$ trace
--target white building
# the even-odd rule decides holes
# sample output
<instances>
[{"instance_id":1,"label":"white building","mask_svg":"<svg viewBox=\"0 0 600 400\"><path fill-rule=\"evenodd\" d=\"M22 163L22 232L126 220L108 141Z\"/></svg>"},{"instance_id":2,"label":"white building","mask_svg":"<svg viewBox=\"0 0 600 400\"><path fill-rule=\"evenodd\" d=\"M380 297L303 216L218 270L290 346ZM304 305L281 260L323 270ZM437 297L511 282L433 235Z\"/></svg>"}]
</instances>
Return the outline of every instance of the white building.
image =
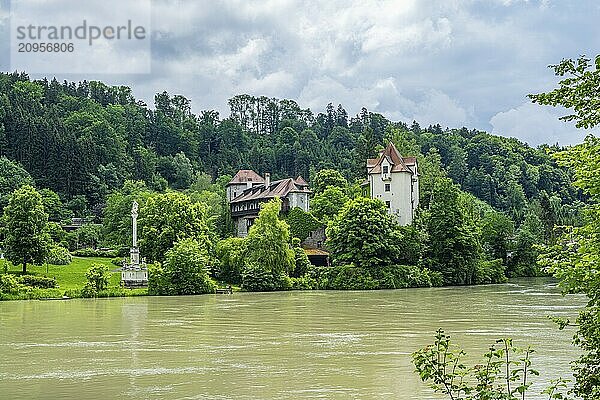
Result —
<instances>
[{"instance_id":1,"label":"white building","mask_svg":"<svg viewBox=\"0 0 600 400\"><path fill-rule=\"evenodd\" d=\"M398 221L402 225L408 225L412 223L417 206L419 202L419 185L417 165L417 161L415 157L402 157L392 142L384 150L380 151L379 157L375 159L367 159L368 184L371 198L379 199L385 203L388 209L389 213L395 215Z\"/></svg>"},{"instance_id":2,"label":"white building","mask_svg":"<svg viewBox=\"0 0 600 400\"><path fill-rule=\"evenodd\" d=\"M304 211L309 211L309 196L311 192L306 181L300 176L295 179L289 178L271 182L269 173L266 173L264 178L251 170L240 170L227 185L227 196L237 236L246 236L250 227L258 216L260 209L260 204L278 196L282 201L282 212L285 213L297 206Z\"/></svg>"}]
</instances>

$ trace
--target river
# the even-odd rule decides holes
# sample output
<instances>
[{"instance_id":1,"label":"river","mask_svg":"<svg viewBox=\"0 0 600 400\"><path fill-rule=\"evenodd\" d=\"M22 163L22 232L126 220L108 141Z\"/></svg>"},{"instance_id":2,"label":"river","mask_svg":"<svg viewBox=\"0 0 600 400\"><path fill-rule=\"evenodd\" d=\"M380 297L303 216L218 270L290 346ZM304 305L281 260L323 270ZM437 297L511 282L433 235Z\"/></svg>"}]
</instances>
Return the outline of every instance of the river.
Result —
<instances>
[{"instance_id":1,"label":"river","mask_svg":"<svg viewBox=\"0 0 600 400\"><path fill-rule=\"evenodd\" d=\"M383 398L412 400L436 398L413 371L410 354L431 341L434 331L442 326L474 359L482 354L498 337L513 337L516 346L534 345L533 367L541 372L540 380L570 375L569 361L577 356L577 349L570 344L573 331L558 331L547 315L574 316L586 300L581 296L561 296L554 283L547 279L527 279L501 285L357 292L315 291L169 297L140 297L91 300L0 302L0 397L8 399L32 398L41 399L77 398L94 399L291 399L306 398L365 399ZM538 394L543 386L539 381L534 389ZM529 399L543 399L540 394Z\"/></svg>"}]
</instances>

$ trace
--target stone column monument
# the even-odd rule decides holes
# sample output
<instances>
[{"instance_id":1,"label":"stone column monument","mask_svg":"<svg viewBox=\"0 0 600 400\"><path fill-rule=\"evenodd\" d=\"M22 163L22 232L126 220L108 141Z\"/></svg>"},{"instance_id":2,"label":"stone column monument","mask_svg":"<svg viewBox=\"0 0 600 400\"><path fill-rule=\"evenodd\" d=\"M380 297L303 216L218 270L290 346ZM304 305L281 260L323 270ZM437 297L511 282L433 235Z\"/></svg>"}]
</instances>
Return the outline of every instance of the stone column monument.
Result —
<instances>
[{"instance_id":1,"label":"stone column monument","mask_svg":"<svg viewBox=\"0 0 600 400\"><path fill-rule=\"evenodd\" d=\"M140 254L137 242L137 228L138 204L135 200L132 205L131 213L132 221L132 231L133 235L132 246L130 250L130 259L129 263L125 263L122 268L122 272L121 276L122 284L126 287L133 287L146 286L148 282L148 273L145 261L140 262Z\"/></svg>"}]
</instances>

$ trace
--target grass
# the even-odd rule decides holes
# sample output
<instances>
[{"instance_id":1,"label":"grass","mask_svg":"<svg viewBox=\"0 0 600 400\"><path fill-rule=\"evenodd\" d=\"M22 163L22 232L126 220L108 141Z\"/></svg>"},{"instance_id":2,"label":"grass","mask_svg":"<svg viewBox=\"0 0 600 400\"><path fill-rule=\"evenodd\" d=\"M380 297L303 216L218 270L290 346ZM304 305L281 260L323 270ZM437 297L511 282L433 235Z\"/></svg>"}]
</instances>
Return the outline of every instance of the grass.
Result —
<instances>
[{"instance_id":1,"label":"grass","mask_svg":"<svg viewBox=\"0 0 600 400\"><path fill-rule=\"evenodd\" d=\"M27 265L27 274L43 276L54 277L59 285L59 289L35 289L30 293L22 296L16 295L6 299L36 298L53 297L59 297L66 293L70 297L80 297L80 289L84 286L87 281L85 274L93 264L103 264L108 266L112 270L119 268L111 262L111 258L93 257L74 257L69 265L54 265L50 264L39 266ZM100 297L126 296L133 295L143 295L147 294L147 289L122 289L120 286L120 272L112 272L108 288L105 293L101 293ZM7 262L9 274L20 274L22 269L21 265L15 265Z\"/></svg>"}]
</instances>

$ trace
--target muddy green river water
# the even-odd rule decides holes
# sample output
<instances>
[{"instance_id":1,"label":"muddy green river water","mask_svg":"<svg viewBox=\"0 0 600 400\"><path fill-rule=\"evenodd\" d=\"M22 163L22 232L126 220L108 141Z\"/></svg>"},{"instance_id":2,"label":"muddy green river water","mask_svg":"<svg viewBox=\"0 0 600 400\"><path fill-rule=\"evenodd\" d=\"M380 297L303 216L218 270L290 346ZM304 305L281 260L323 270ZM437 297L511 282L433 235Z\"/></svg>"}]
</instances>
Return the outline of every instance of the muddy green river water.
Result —
<instances>
[{"instance_id":1,"label":"muddy green river water","mask_svg":"<svg viewBox=\"0 0 600 400\"><path fill-rule=\"evenodd\" d=\"M570 344L573 331L559 331L546 316L574 316L586 300L580 296L562 297L554 283L546 279L527 279L500 285L465 287L353 292L319 291L173 297L145 297L90 300L0 302L0 398L13 399L287 399L325 398L346 399L436 399L428 387L420 382L411 363L411 353L430 342L436 329L442 326L475 360L498 338L513 337L516 346L534 345L533 365L542 373L533 390L540 393L543 381L560 376L570 377L569 361L577 357L577 349Z\"/></svg>"}]
</instances>

